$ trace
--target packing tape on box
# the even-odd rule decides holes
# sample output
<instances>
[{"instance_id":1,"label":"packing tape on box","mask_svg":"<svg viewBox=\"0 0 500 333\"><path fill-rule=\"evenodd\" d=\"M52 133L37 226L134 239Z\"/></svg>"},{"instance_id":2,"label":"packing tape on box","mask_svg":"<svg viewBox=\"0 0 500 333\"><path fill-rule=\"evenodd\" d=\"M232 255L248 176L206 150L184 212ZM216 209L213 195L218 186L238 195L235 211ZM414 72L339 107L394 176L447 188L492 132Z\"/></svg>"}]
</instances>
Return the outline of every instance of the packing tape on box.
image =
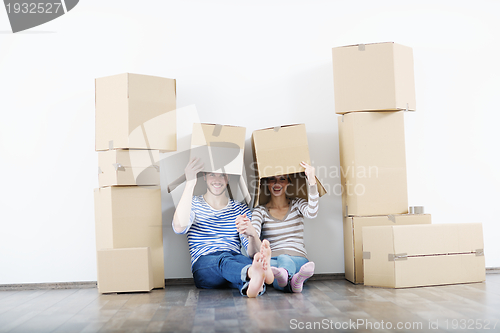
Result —
<instances>
[{"instance_id":1,"label":"packing tape on box","mask_svg":"<svg viewBox=\"0 0 500 333\"><path fill-rule=\"evenodd\" d=\"M98 174L104 173L103 172L99 166L98 168Z\"/></svg>"},{"instance_id":2,"label":"packing tape on box","mask_svg":"<svg viewBox=\"0 0 500 333\"><path fill-rule=\"evenodd\" d=\"M363 259L371 259L371 252L363 252Z\"/></svg>"},{"instance_id":3,"label":"packing tape on box","mask_svg":"<svg viewBox=\"0 0 500 333\"><path fill-rule=\"evenodd\" d=\"M476 256L484 256L484 249L476 249L475 254L476 252Z\"/></svg>"},{"instance_id":4,"label":"packing tape on box","mask_svg":"<svg viewBox=\"0 0 500 333\"><path fill-rule=\"evenodd\" d=\"M395 261L406 260L408 259L407 254L408 253L401 253L397 254L388 254L388 261Z\"/></svg>"},{"instance_id":5,"label":"packing tape on box","mask_svg":"<svg viewBox=\"0 0 500 333\"><path fill-rule=\"evenodd\" d=\"M424 214L424 206L410 206L409 209L409 214Z\"/></svg>"},{"instance_id":6,"label":"packing tape on box","mask_svg":"<svg viewBox=\"0 0 500 333\"><path fill-rule=\"evenodd\" d=\"M123 166L119 163L116 163L112 164L115 169L115 171L125 171L125 167Z\"/></svg>"},{"instance_id":7,"label":"packing tape on box","mask_svg":"<svg viewBox=\"0 0 500 333\"><path fill-rule=\"evenodd\" d=\"M358 44L358 51L365 51L365 44Z\"/></svg>"},{"instance_id":8,"label":"packing tape on box","mask_svg":"<svg viewBox=\"0 0 500 333\"><path fill-rule=\"evenodd\" d=\"M272 129L276 132L278 132L280 130L281 126L277 126Z\"/></svg>"},{"instance_id":9,"label":"packing tape on box","mask_svg":"<svg viewBox=\"0 0 500 333\"><path fill-rule=\"evenodd\" d=\"M342 114L341 121L343 124L344 120L344 114Z\"/></svg>"},{"instance_id":10,"label":"packing tape on box","mask_svg":"<svg viewBox=\"0 0 500 333\"><path fill-rule=\"evenodd\" d=\"M220 135L221 131L223 126L220 124L216 124L213 131L212 136L217 137Z\"/></svg>"},{"instance_id":11,"label":"packing tape on box","mask_svg":"<svg viewBox=\"0 0 500 333\"><path fill-rule=\"evenodd\" d=\"M114 145L113 140L111 140L108 142L108 146L109 150L113 150L114 149Z\"/></svg>"},{"instance_id":12,"label":"packing tape on box","mask_svg":"<svg viewBox=\"0 0 500 333\"><path fill-rule=\"evenodd\" d=\"M389 216L388 214L388 219L394 223L396 223L396 219L394 215L390 214Z\"/></svg>"}]
</instances>

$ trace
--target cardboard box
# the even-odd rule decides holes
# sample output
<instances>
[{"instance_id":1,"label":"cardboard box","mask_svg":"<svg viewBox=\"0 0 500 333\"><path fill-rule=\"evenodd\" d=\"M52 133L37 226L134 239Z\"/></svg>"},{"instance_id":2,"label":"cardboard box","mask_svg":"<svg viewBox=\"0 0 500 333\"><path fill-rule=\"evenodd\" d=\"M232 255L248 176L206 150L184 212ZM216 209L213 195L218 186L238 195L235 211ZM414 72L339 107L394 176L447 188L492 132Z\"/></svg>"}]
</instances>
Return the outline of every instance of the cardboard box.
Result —
<instances>
[{"instance_id":1,"label":"cardboard box","mask_svg":"<svg viewBox=\"0 0 500 333\"><path fill-rule=\"evenodd\" d=\"M338 121L343 211L345 216L358 216L404 214L408 212L404 124L404 112L361 112L351 113L340 116Z\"/></svg>"},{"instance_id":2,"label":"cardboard box","mask_svg":"<svg viewBox=\"0 0 500 333\"><path fill-rule=\"evenodd\" d=\"M151 253L148 247L140 248L114 249L97 250L97 259L98 289L100 293L126 292L149 291L153 290L153 273L152 268Z\"/></svg>"},{"instance_id":3,"label":"cardboard box","mask_svg":"<svg viewBox=\"0 0 500 333\"><path fill-rule=\"evenodd\" d=\"M191 142L190 159L198 157L204 165L203 172L225 173L229 175L228 192L229 196L235 200L244 200L249 206L251 199L245 178L244 159L244 153L246 128L235 126L216 124L194 123L192 133ZM200 195L206 192L206 182L202 179L203 173L200 173L198 182L194 191L194 195ZM186 180L184 173L168 185L168 192L172 191Z\"/></svg>"},{"instance_id":4,"label":"cardboard box","mask_svg":"<svg viewBox=\"0 0 500 333\"><path fill-rule=\"evenodd\" d=\"M255 185L255 207L268 202L271 196L266 191L262 182L263 178L281 175L290 175L292 179L292 185L287 188L287 195L293 197L300 197L307 200L308 195L307 192L308 187L306 178L304 172L304 168L299 164L303 161L311 165L307 138L306 129L304 124L280 126L254 131L252 135L252 143L256 175L257 181ZM326 191L319 180L316 178L320 197L327 192Z\"/></svg>"},{"instance_id":5,"label":"cardboard box","mask_svg":"<svg viewBox=\"0 0 500 333\"><path fill-rule=\"evenodd\" d=\"M127 149L153 149L163 151L175 151L177 143L176 134L176 80L152 76L125 73L96 79L95 83L96 89L96 150Z\"/></svg>"},{"instance_id":6,"label":"cardboard box","mask_svg":"<svg viewBox=\"0 0 500 333\"><path fill-rule=\"evenodd\" d=\"M121 186L94 189L96 233L96 250L141 247L150 247L153 268L154 288L164 288L164 267L161 202L161 192L159 186Z\"/></svg>"},{"instance_id":7,"label":"cardboard box","mask_svg":"<svg viewBox=\"0 0 500 333\"><path fill-rule=\"evenodd\" d=\"M123 186L146 185L160 185L159 150L126 150L120 149L116 150L103 151L98 153L98 171L99 187L114 186L120 185Z\"/></svg>"},{"instance_id":8,"label":"cardboard box","mask_svg":"<svg viewBox=\"0 0 500 333\"><path fill-rule=\"evenodd\" d=\"M215 124L206 124L194 123L191 142L191 158L198 157L204 164L203 172L209 172L224 173L236 175L242 175L244 167L244 153L246 128L234 126Z\"/></svg>"},{"instance_id":9,"label":"cardboard box","mask_svg":"<svg viewBox=\"0 0 500 333\"><path fill-rule=\"evenodd\" d=\"M335 107L336 113L341 114L349 112L391 110L416 110L413 56L412 48L391 42L389 43L361 44L332 48L333 64Z\"/></svg>"},{"instance_id":10,"label":"cardboard box","mask_svg":"<svg viewBox=\"0 0 500 333\"><path fill-rule=\"evenodd\" d=\"M403 215L371 216L349 217L344 217L344 252L345 278L353 283L360 284L364 283L363 260L363 233L364 227L371 226L424 224L431 224L431 214L405 214Z\"/></svg>"},{"instance_id":11,"label":"cardboard box","mask_svg":"<svg viewBox=\"0 0 500 333\"><path fill-rule=\"evenodd\" d=\"M364 261L365 285L392 288L400 288L475 282L485 281L485 265L482 224L478 223L467 223L465 224L441 224L369 227L363 228L363 253Z\"/></svg>"}]
</instances>

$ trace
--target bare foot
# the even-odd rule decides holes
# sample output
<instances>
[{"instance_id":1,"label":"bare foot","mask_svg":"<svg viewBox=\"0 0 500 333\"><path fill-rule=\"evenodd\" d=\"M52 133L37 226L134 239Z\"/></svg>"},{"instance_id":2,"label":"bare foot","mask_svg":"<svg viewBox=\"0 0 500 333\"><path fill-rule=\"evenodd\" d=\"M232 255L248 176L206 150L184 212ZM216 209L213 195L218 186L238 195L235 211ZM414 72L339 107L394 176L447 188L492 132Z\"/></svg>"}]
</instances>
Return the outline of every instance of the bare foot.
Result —
<instances>
[{"instance_id":1,"label":"bare foot","mask_svg":"<svg viewBox=\"0 0 500 333\"><path fill-rule=\"evenodd\" d=\"M271 253L270 245L269 241L265 239L265 240L262 241L260 253L261 253L264 261L265 267L265 283L268 284L272 284L274 280L274 275L271 269L270 263Z\"/></svg>"},{"instance_id":2,"label":"bare foot","mask_svg":"<svg viewBox=\"0 0 500 333\"><path fill-rule=\"evenodd\" d=\"M249 285L247 291L247 296L250 298L255 298L263 289L264 280L266 275L264 265L262 254L259 252L254 255L252 266L249 268L247 273L250 279Z\"/></svg>"}]
</instances>

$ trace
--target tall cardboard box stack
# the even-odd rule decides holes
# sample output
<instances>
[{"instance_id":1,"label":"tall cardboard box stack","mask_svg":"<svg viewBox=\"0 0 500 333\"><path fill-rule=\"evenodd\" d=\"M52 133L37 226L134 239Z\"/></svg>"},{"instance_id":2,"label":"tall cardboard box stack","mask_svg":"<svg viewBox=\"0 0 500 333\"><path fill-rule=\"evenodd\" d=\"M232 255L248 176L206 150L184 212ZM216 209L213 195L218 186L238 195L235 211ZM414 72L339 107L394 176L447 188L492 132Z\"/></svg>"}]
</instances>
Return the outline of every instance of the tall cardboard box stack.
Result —
<instances>
[{"instance_id":1,"label":"tall cardboard box stack","mask_svg":"<svg viewBox=\"0 0 500 333\"><path fill-rule=\"evenodd\" d=\"M174 79L125 73L96 79L96 151L98 151L98 168L99 188L94 190L98 281L98 288L100 293L143 291L164 287L164 271L159 156L160 151L176 151L176 83Z\"/></svg>"},{"instance_id":2,"label":"tall cardboard box stack","mask_svg":"<svg viewBox=\"0 0 500 333\"><path fill-rule=\"evenodd\" d=\"M375 43L338 47L332 49L333 61L334 87L336 113L340 115L338 119L342 193L342 205L344 225L344 245L345 273L346 279L354 283L362 283L379 286L389 286L391 283L380 283L382 279L366 281L366 267L370 270L370 276L376 275L380 265L364 265L376 251L374 244L387 245L382 238L373 240L372 251L364 251L365 229L390 228L402 228L417 225L431 225L426 229L429 234L434 232L430 214L408 214L408 203L406 169L404 123L404 111L416 111L413 65L413 53L411 48L394 43ZM416 278L411 286L426 285L424 280ZM415 239L416 247L425 243L423 239ZM450 283L457 283L458 279L449 279ZM391 259L390 254L385 254L385 258ZM463 281L470 282L471 278Z\"/></svg>"}]
</instances>

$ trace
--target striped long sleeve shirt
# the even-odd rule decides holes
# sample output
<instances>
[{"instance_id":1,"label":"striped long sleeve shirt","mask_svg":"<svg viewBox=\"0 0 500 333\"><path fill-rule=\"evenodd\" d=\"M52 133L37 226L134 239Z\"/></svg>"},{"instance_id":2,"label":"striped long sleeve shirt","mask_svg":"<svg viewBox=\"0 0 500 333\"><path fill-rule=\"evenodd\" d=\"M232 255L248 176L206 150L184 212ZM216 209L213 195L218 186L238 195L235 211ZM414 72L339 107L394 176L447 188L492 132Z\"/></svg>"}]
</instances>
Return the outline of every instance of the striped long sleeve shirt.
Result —
<instances>
[{"instance_id":1,"label":"striped long sleeve shirt","mask_svg":"<svg viewBox=\"0 0 500 333\"><path fill-rule=\"evenodd\" d=\"M173 221L171 226L176 234L187 234L189 249L191 257L191 266L195 263L200 256L219 251L229 251L241 254L241 244L247 249L248 245L248 239L237 232L235 221L237 216L245 214L247 217L251 218L252 213L247 206L237 201L230 199L227 206L220 210L213 209L204 199L202 195L192 197L192 208L190 216L190 224L181 232L177 232L173 226Z\"/></svg>"},{"instance_id":2,"label":"striped long sleeve shirt","mask_svg":"<svg viewBox=\"0 0 500 333\"><path fill-rule=\"evenodd\" d=\"M269 212L266 206L262 205L255 208L252 214L252 223L261 239L267 239L270 243L273 257L283 254L288 254L292 256L299 256L306 257L307 253L304 244L304 217L309 218L316 218L318 211L319 196L316 184L309 187L308 201L301 198L295 198L291 200L289 210L283 220L275 219Z\"/></svg>"}]
</instances>

